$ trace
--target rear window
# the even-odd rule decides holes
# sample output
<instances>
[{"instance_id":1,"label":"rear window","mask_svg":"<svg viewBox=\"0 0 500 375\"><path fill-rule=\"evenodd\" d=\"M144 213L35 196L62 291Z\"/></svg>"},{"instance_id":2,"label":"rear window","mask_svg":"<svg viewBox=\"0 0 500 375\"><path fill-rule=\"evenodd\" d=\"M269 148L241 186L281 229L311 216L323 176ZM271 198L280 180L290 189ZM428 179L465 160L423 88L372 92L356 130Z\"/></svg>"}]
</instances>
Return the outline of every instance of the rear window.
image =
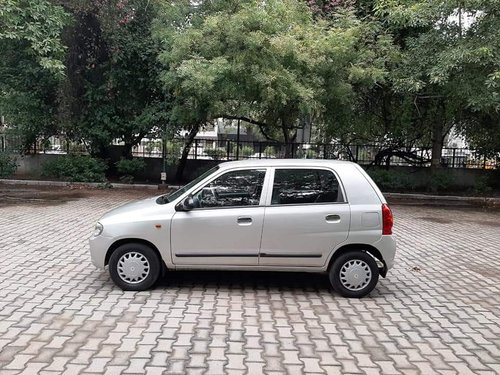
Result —
<instances>
[{"instance_id":1,"label":"rear window","mask_svg":"<svg viewBox=\"0 0 500 375\"><path fill-rule=\"evenodd\" d=\"M275 173L271 203L273 205L300 204L329 203L335 203L344 201L339 187L339 183L335 175L332 171L320 169L293 169L276 169Z\"/></svg>"}]
</instances>

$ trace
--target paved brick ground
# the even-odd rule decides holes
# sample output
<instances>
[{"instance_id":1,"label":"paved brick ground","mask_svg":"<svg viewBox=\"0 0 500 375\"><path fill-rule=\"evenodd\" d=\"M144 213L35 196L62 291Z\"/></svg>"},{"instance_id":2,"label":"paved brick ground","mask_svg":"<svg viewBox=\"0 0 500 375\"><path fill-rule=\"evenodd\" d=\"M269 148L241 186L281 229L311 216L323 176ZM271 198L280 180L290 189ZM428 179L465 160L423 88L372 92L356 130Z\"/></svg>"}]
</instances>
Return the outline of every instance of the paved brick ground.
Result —
<instances>
[{"instance_id":1,"label":"paved brick ground","mask_svg":"<svg viewBox=\"0 0 500 375\"><path fill-rule=\"evenodd\" d=\"M396 229L399 245L396 266L369 297L361 300L345 299L331 293L326 277L304 274L192 272L172 273L150 292L123 292L114 286L105 272L98 271L91 265L87 248L87 239L97 218L107 210L131 198L130 193L111 192L61 203L0 206L0 374L75 374L79 373L134 374L347 374L496 374L500 373L500 213L429 208L395 207Z\"/></svg>"}]
</instances>

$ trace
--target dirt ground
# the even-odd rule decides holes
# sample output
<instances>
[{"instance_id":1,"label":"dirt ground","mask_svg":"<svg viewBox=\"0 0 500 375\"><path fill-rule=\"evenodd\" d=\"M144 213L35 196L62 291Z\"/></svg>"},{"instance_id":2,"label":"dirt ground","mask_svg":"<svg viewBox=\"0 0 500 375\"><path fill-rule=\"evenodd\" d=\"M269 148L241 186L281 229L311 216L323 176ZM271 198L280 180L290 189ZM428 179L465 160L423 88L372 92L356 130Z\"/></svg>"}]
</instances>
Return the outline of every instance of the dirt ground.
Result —
<instances>
[{"instance_id":1,"label":"dirt ground","mask_svg":"<svg viewBox=\"0 0 500 375\"><path fill-rule=\"evenodd\" d=\"M89 186L72 185L63 187L45 186L9 185L0 183L0 207L12 205L31 205L44 206L57 205L66 202L89 197L111 197L116 195L118 190L112 188L106 189L96 188ZM152 189L129 188L131 189L120 189L119 194L122 198L131 200L164 194L166 192Z\"/></svg>"}]
</instances>

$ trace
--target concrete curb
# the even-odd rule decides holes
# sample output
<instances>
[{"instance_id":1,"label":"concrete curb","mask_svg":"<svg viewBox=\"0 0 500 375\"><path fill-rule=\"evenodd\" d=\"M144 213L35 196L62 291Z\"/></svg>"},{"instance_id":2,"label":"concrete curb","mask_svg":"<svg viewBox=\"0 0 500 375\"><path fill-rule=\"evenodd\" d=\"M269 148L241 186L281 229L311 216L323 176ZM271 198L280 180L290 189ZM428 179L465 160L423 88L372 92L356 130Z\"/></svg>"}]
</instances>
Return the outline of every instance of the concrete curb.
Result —
<instances>
[{"instance_id":1,"label":"concrete curb","mask_svg":"<svg viewBox=\"0 0 500 375\"><path fill-rule=\"evenodd\" d=\"M14 180L0 179L0 185L13 185L36 186L50 186L63 187L72 186L91 187L96 188L104 186L107 183L90 183L76 182L54 181L32 180ZM139 189L160 190L161 185L141 184L132 184L110 183L108 186L112 188L119 189Z\"/></svg>"}]
</instances>

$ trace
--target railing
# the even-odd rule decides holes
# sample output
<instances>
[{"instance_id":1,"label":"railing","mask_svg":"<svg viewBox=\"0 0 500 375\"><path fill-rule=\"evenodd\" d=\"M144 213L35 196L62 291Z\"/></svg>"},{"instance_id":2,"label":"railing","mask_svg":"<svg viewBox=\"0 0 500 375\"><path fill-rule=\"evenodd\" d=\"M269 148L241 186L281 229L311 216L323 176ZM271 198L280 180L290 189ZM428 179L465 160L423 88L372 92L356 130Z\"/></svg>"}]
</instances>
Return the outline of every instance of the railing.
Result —
<instances>
[{"instance_id":1,"label":"railing","mask_svg":"<svg viewBox=\"0 0 500 375\"><path fill-rule=\"evenodd\" d=\"M0 152L8 152L28 154L67 154L71 153L73 154L77 153L86 154L87 150L85 145L79 142L72 141L64 136L52 136L44 139L40 139L29 145L25 144L22 136L16 134L0 133Z\"/></svg>"},{"instance_id":2,"label":"railing","mask_svg":"<svg viewBox=\"0 0 500 375\"><path fill-rule=\"evenodd\" d=\"M202 140L193 141L188 155L188 159L225 161L232 160L282 158L312 158L346 160L353 161L363 165L375 164L395 166L415 166L430 167L431 149L423 147L389 148L385 145L353 145L309 143L295 143L287 145L273 142L221 140ZM29 147L23 147L22 138L16 135L0 133L0 152L22 152L26 154L62 154L75 153L86 154L87 150L84 144L66 139L64 136L55 136L38 141ZM446 148L442 149L441 163L442 167L456 168L496 169L500 167L500 154L493 158L482 155L477 151L466 148ZM171 161L180 158L184 145L184 139L170 140L164 143L161 139L145 139L131 150L135 157L160 158L164 156ZM117 140L114 145L121 145Z\"/></svg>"},{"instance_id":3,"label":"railing","mask_svg":"<svg viewBox=\"0 0 500 375\"><path fill-rule=\"evenodd\" d=\"M283 144L270 142L256 142L225 140L194 140L188 155L188 159L225 161L249 159L290 158L309 158L332 159L353 161L363 165L373 164L379 158L378 163L384 165L388 164L392 166L416 166L429 167L431 163L431 148L413 147L389 149L384 145L353 145L331 144L294 143L287 146ZM466 148L442 148L441 166L452 168L467 168L496 169L500 164L500 154L495 158L489 158L474 150ZM162 141L151 141L145 140L133 149L133 155L140 157L162 157ZM165 151L168 158L174 159L180 157L184 144L184 140L173 140L166 143Z\"/></svg>"}]
</instances>

